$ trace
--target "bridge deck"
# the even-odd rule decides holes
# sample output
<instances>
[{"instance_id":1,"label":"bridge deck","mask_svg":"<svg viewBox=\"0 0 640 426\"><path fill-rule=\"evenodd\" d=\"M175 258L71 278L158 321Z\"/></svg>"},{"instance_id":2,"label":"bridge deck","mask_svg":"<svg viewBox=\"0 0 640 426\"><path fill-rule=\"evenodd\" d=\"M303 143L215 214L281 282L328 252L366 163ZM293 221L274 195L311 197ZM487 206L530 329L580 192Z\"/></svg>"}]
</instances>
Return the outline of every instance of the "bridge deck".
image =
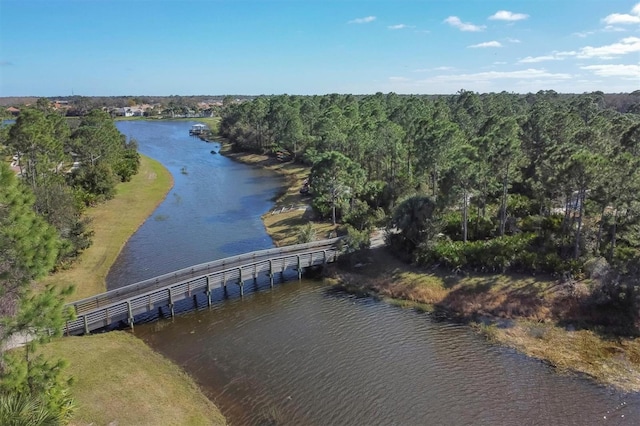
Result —
<instances>
[{"instance_id":1,"label":"bridge deck","mask_svg":"<svg viewBox=\"0 0 640 426\"><path fill-rule=\"evenodd\" d=\"M222 259L194 266L146 280L71 303L77 318L66 323L65 334L80 334L106 327L116 322L125 320L132 325L136 315L167 307L173 312L173 305L178 301L204 293L211 305L211 292L217 288L225 288L229 282L239 285L242 296L244 281L266 273L271 279L273 286L273 275L291 268L297 268L299 275L304 268L334 261L337 257L340 238L258 251Z\"/></svg>"}]
</instances>

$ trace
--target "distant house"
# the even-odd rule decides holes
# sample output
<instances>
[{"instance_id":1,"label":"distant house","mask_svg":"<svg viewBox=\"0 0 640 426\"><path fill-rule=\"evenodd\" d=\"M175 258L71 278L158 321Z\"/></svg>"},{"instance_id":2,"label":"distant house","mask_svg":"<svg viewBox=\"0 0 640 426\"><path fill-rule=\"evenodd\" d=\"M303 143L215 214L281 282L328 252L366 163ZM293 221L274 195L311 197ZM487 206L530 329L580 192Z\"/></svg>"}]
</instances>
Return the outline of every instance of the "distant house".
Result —
<instances>
[{"instance_id":1,"label":"distant house","mask_svg":"<svg viewBox=\"0 0 640 426\"><path fill-rule=\"evenodd\" d=\"M139 116L140 117L144 115L144 112L142 108L136 107L123 107L125 108L120 108L116 111L116 115L120 116L129 117Z\"/></svg>"},{"instance_id":2,"label":"distant house","mask_svg":"<svg viewBox=\"0 0 640 426\"><path fill-rule=\"evenodd\" d=\"M6 108L6 111L13 116L18 116L20 112L20 109L13 107L10 107Z\"/></svg>"}]
</instances>

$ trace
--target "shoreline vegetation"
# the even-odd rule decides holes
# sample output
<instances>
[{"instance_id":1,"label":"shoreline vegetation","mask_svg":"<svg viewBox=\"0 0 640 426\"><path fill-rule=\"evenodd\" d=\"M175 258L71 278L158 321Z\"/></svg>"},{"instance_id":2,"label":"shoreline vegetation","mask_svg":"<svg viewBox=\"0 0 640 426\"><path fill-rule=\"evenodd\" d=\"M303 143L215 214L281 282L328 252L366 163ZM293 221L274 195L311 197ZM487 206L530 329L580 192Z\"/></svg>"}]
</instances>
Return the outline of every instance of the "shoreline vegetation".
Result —
<instances>
[{"instance_id":1,"label":"shoreline vegetation","mask_svg":"<svg viewBox=\"0 0 640 426\"><path fill-rule=\"evenodd\" d=\"M71 389L77 408L71 424L119 424L154 425L159 424L222 425L227 423L217 407L205 396L192 379L177 366L147 346L143 341L125 330L79 337L63 337L43 346L41 350L44 355L66 359L69 365L65 371L74 378ZM45 278L39 284L76 285L76 290L71 298L76 300L106 291L105 279L110 268L128 239L151 214L173 186L172 176L159 162L141 155L140 171L130 182L118 184L116 197L86 212L93 220L91 225L95 232L92 244L70 268Z\"/></svg>"},{"instance_id":2,"label":"shoreline vegetation","mask_svg":"<svg viewBox=\"0 0 640 426\"><path fill-rule=\"evenodd\" d=\"M464 322L493 342L516 350L528 356L549 364L562 374L584 374L596 382L626 392L640 392L640 339L610 336L591 329L576 329L573 325L563 326L563 320L568 318L578 298L571 297L589 282L585 282L569 287L549 276L529 276L522 274L478 274L456 275L412 266L398 259L384 247L353 255L350 260L331 266L324 280L334 288L365 297L373 297L397 306L429 313L440 319ZM310 169L291 163L280 162L272 157L250 153L233 152L228 141L223 146L223 153L236 161L267 168L287 177L288 185L271 212L286 211L283 213L265 213L263 220L268 233L278 246L295 242L299 229L311 221L306 210L285 210L292 205L309 204L298 192ZM318 240L324 238L335 228L323 223L313 223Z\"/></svg>"}]
</instances>

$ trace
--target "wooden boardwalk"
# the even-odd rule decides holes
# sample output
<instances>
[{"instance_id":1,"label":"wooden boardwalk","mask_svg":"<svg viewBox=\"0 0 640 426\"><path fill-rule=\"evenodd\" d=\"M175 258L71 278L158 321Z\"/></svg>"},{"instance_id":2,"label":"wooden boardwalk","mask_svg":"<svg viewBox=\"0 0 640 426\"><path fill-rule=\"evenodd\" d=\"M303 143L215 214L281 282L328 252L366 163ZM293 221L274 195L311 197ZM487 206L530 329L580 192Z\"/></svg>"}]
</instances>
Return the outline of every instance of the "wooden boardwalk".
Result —
<instances>
[{"instance_id":1,"label":"wooden boardwalk","mask_svg":"<svg viewBox=\"0 0 640 426\"><path fill-rule=\"evenodd\" d=\"M297 270L299 279L304 268L335 261L339 253L340 238L333 239L252 252L197 265L119 288L69 304L76 313L76 319L67 322L64 330L67 335L87 334L94 330L105 328L117 322L124 321L132 326L137 315L157 311L162 308L168 308L173 316L175 302L202 294L206 296L209 307L212 302L212 291L221 287L226 295L228 283L239 287L241 297L244 292L244 284L247 279L257 280L260 274L265 274L269 277L271 287L274 283L274 275L289 269Z\"/></svg>"}]
</instances>

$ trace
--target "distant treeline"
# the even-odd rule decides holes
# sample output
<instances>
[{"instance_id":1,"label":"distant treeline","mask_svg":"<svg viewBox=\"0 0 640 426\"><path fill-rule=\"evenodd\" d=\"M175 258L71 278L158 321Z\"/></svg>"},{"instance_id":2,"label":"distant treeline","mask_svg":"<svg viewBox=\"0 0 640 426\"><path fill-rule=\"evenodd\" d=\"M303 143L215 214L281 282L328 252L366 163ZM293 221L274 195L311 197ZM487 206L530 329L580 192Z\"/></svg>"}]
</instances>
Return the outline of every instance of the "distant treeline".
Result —
<instances>
[{"instance_id":1,"label":"distant treeline","mask_svg":"<svg viewBox=\"0 0 640 426\"><path fill-rule=\"evenodd\" d=\"M137 104L160 104L166 106L170 103L182 106L193 107L202 102L206 103L221 102L228 104L234 102L252 100L261 96L253 95L204 95L182 96L177 95L165 96L77 96L62 96L45 98L51 101L63 101L67 102L76 109L86 112L98 108L121 108ZM596 92L602 99L605 108L610 108L620 112L640 113L640 89L631 93L610 93ZM33 105L41 97L0 97L0 106L12 106ZM416 97L434 100L440 98L445 98L450 95L396 95L400 97ZM577 94L563 94L552 91L545 91L561 99L567 99L577 96ZM511 94L525 99L534 97L534 94ZM350 95L357 99L362 99L369 95Z\"/></svg>"}]
</instances>

